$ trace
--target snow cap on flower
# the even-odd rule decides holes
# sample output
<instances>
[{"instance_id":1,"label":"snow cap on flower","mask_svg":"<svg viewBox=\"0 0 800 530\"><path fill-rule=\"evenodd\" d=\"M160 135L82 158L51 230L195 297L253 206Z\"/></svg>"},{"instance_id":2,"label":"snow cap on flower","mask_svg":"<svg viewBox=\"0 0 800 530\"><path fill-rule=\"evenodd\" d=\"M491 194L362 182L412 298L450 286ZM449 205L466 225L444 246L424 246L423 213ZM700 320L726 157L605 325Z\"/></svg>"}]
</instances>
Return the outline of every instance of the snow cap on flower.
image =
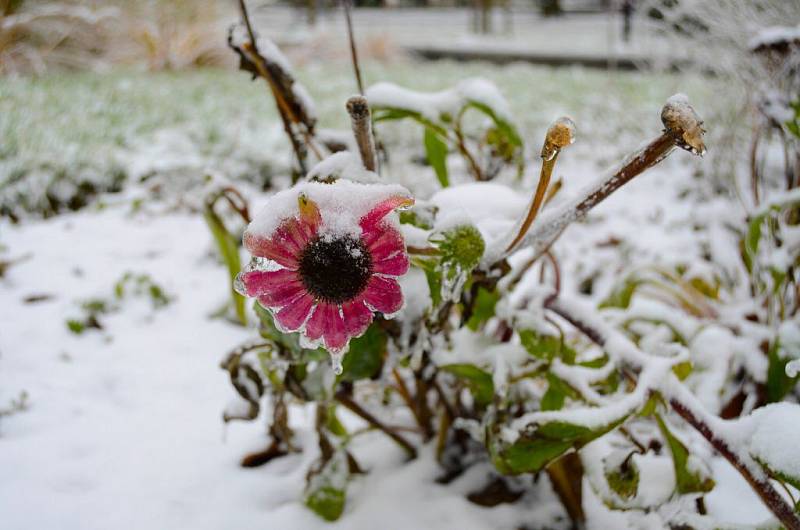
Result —
<instances>
[{"instance_id":1,"label":"snow cap on flower","mask_svg":"<svg viewBox=\"0 0 800 530\"><path fill-rule=\"evenodd\" d=\"M350 339L362 335L372 321L375 311L389 316L400 310L403 303L402 293L396 278L408 272L409 262L404 240L392 211L412 205L414 201L406 189L398 185L364 184L340 179L333 183L306 182L274 195L245 231L243 244L253 256L266 260L267 267L248 268L240 274L238 283L243 294L255 298L273 313L277 325L285 332L301 332L310 343L322 344L333 353L345 351Z\"/></svg>"},{"instance_id":2,"label":"snow cap on flower","mask_svg":"<svg viewBox=\"0 0 800 530\"><path fill-rule=\"evenodd\" d=\"M662 110L661 117L665 132L673 137L679 147L699 156L705 155L706 149L703 139L704 133L703 122L689 103L688 95L679 93L668 98Z\"/></svg>"}]
</instances>

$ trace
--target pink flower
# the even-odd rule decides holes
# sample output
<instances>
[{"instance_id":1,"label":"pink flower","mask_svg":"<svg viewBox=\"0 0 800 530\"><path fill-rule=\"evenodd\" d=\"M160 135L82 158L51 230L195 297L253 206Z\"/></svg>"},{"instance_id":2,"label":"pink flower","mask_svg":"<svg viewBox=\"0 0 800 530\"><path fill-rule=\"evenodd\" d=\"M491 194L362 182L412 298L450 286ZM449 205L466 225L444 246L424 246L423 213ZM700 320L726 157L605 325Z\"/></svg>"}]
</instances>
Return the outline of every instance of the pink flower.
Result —
<instances>
[{"instance_id":1,"label":"pink flower","mask_svg":"<svg viewBox=\"0 0 800 530\"><path fill-rule=\"evenodd\" d=\"M318 205L302 193L297 196L298 207L296 215L282 219L270 234L259 234L249 226L243 237L244 247L254 256L270 260L281 267L273 270L254 270L242 272L239 277L241 289L247 296L256 297L261 304L272 312L278 327L287 332L299 331L314 343L323 343L330 352L342 352L353 337L362 335L373 320L374 312L389 314L397 312L404 304L400 286L395 278L406 273L410 265L402 235L385 217L396 208L410 206L414 200L407 196L393 195L380 201L358 220L358 229L350 232L327 230Z\"/></svg>"}]
</instances>

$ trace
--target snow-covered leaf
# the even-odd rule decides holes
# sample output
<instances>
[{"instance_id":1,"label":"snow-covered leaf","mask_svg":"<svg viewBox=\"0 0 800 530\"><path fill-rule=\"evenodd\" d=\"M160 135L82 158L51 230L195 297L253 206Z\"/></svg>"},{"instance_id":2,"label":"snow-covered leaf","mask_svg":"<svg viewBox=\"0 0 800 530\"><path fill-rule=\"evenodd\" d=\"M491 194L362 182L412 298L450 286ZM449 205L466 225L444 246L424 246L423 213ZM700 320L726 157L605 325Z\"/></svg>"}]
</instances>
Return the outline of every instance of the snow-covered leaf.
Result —
<instances>
[{"instance_id":1,"label":"snow-covered leaf","mask_svg":"<svg viewBox=\"0 0 800 530\"><path fill-rule=\"evenodd\" d=\"M707 492L714 488L714 481L695 466L690 465L691 456L687 448L676 436L671 433L661 415L655 414L655 418L671 452L674 466L677 492L682 494L698 492Z\"/></svg>"},{"instance_id":2,"label":"snow-covered leaf","mask_svg":"<svg viewBox=\"0 0 800 530\"><path fill-rule=\"evenodd\" d=\"M494 384L491 374L471 364L451 364L442 366L441 365L440 370L450 373L464 380L469 388L476 402L480 405L485 405L490 404L494 396Z\"/></svg>"}]
</instances>

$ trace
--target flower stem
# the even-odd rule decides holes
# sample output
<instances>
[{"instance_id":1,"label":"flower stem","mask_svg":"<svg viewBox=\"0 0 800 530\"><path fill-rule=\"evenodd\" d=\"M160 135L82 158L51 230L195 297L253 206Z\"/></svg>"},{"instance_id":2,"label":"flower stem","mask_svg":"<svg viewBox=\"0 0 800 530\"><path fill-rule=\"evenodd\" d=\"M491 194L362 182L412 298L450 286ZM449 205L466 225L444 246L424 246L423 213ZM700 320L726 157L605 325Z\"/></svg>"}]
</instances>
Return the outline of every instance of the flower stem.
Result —
<instances>
[{"instance_id":1,"label":"flower stem","mask_svg":"<svg viewBox=\"0 0 800 530\"><path fill-rule=\"evenodd\" d=\"M517 245L527 232L536 217L541 206L550 181L551 175L559 153L557 151L550 160L543 160L538 184L536 189L535 194L526 216L516 236L508 246L505 252L510 252Z\"/></svg>"},{"instance_id":2,"label":"flower stem","mask_svg":"<svg viewBox=\"0 0 800 530\"><path fill-rule=\"evenodd\" d=\"M510 252L526 234L545 200L554 166L561 149L569 145L574 141L575 127L571 119L563 117L552 123L547 132L541 153L542 163L538 185L527 214L515 237L506 249L506 253Z\"/></svg>"}]
</instances>

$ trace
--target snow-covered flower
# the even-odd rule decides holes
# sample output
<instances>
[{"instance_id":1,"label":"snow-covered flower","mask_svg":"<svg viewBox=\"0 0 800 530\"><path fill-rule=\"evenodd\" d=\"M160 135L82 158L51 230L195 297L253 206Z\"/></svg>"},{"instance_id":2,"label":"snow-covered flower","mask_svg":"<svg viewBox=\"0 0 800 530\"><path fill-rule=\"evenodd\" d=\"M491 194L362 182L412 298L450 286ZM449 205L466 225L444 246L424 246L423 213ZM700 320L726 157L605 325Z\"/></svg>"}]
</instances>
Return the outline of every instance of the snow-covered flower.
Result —
<instances>
[{"instance_id":1,"label":"snow-covered flower","mask_svg":"<svg viewBox=\"0 0 800 530\"><path fill-rule=\"evenodd\" d=\"M351 339L364 333L372 321L375 313L394 314L403 306L403 294L396 278L407 273L409 262L404 240L393 219L387 217L393 210L413 205L413 199L400 186L366 185L341 180L331 184L309 183L276 195L245 231L243 245L254 256L268 260L266 270L246 270L239 275L238 288L247 296L254 297L272 312L279 328L286 332L300 331L312 343L322 343L332 354L343 351Z\"/></svg>"}]
</instances>

